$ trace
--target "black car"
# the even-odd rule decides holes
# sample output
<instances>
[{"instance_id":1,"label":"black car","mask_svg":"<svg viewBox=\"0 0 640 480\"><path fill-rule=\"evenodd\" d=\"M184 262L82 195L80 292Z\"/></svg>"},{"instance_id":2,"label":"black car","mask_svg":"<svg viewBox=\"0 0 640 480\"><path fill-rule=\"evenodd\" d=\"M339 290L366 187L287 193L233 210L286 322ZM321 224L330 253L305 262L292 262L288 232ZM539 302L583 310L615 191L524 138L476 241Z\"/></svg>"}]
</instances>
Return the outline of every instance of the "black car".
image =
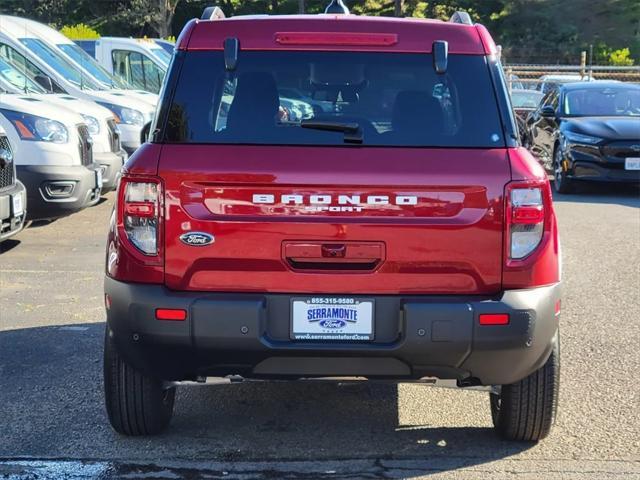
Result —
<instances>
[{"instance_id":1,"label":"black car","mask_svg":"<svg viewBox=\"0 0 640 480\"><path fill-rule=\"evenodd\" d=\"M554 186L559 193L570 193L575 181L633 182L640 183L640 85L599 81L567 84L558 86L547 93L536 110L527 117L526 126L531 151L538 157L545 168L554 174Z\"/></svg>"},{"instance_id":2,"label":"black car","mask_svg":"<svg viewBox=\"0 0 640 480\"><path fill-rule=\"evenodd\" d=\"M528 138L525 122L530 113L536 110L544 95L540 91L528 89L513 89L511 92L511 100L522 144L527 147L529 146L531 142Z\"/></svg>"}]
</instances>

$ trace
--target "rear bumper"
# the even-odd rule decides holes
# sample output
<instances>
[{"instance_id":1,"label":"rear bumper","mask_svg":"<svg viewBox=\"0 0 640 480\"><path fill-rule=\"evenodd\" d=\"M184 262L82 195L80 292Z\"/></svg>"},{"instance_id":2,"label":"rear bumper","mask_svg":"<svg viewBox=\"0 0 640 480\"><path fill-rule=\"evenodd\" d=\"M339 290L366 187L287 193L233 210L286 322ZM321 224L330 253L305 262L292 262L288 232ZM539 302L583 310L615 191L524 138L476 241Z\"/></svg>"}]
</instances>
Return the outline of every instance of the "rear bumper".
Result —
<instances>
[{"instance_id":1,"label":"rear bumper","mask_svg":"<svg viewBox=\"0 0 640 480\"><path fill-rule=\"evenodd\" d=\"M308 342L292 341L289 334L291 296L280 294L187 293L170 291L163 286L122 283L106 277L105 292L109 297L111 305L107 312L107 320L119 351L129 363L148 374L168 380L184 380L202 376L240 375L247 378L286 378L352 376L406 380L434 377L457 380L462 384L492 385L514 383L537 369L546 361L557 338L559 315L555 313L555 306L560 297L560 285L504 292L498 298L449 296L375 296L375 340L367 343ZM155 308L181 308L189 311L185 321L161 321L155 319ZM478 317L480 313L509 313L511 324L502 326L479 326Z\"/></svg>"},{"instance_id":2,"label":"rear bumper","mask_svg":"<svg viewBox=\"0 0 640 480\"><path fill-rule=\"evenodd\" d=\"M583 181L608 182L633 183L640 183L640 170L625 170L623 158L614 163L596 155L589 155L579 151L571 150L569 158L571 166L569 174L570 178Z\"/></svg>"},{"instance_id":3,"label":"rear bumper","mask_svg":"<svg viewBox=\"0 0 640 480\"><path fill-rule=\"evenodd\" d=\"M16 234L23 228L26 216L27 202L26 190L24 185L19 180L13 186L0 192L0 242ZM17 216L14 210L14 203L13 199L18 196L21 197L21 203L23 208L23 212Z\"/></svg>"},{"instance_id":4,"label":"rear bumper","mask_svg":"<svg viewBox=\"0 0 640 480\"><path fill-rule=\"evenodd\" d=\"M103 179L102 194L116 189L118 179L121 173L121 169L129 155L123 150L119 152L104 152L100 153L94 152L93 156L94 162L102 168L103 172Z\"/></svg>"},{"instance_id":5,"label":"rear bumper","mask_svg":"<svg viewBox=\"0 0 640 480\"><path fill-rule=\"evenodd\" d=\"M101 190L97 183L96 170L99 166L94 163L88 167L79 165L73 166L31 165L17 165L17 175L27 188L27 193L29 209L27 216L29 220L37 220L52 219L68 215L99 202Z\"/></svg>"},{"instance_id":6,"label":"rear bumper","mask_svg":"<svg viewBox=\"0 0 640 480\"><path fill-rule=\"evenodd\" d=\"M598 164L589 162L576 162L573 167L573 171L570 178L583 181L609 182L630 183L636 183L640 184L640 171L607 168Z\"/></svg>"}]
</instances>

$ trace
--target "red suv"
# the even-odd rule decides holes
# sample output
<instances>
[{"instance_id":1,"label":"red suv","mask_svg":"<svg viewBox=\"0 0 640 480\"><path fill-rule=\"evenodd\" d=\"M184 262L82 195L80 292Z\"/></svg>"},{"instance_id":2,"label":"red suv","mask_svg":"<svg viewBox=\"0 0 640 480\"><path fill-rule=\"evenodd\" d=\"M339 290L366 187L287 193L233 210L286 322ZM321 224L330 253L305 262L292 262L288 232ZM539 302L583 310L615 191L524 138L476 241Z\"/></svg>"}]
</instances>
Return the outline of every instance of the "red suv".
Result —
<instances>
[{"instance_id":1,"label":"red suv","mask_svg":"<svg viewBox=\"0 0 640 480\"><path fill-rule=\"evenodd\" d=\"M488 30L458 15L451 21L360 17L350 15L222 17L218 12L210 19L190 20L179 37L148 142L129 159L119 186L106 251L105 299L107 312L104 373L107 411L113 428L124 435L154 434L166 427L172 414L176 382L221 377L232 380L362 377L395 381L453 381L460 387L487 387L495 427L504 438L531 441L546 437L554 421L559 383L560 245L548 178L536 160L520 146L501 65Z\"/></svg>"}]
</instances>

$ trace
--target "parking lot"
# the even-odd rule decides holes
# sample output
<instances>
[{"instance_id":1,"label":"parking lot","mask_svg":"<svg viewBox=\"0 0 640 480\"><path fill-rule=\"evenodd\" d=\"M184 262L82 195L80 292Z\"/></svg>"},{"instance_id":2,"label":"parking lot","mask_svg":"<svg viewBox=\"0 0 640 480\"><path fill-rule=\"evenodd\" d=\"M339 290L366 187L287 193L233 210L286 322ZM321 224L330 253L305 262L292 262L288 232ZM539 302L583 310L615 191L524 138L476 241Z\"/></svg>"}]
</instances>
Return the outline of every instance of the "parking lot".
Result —
<instances>
[{"instance_id":1,"label":"parking lot","mask_svg":"<svg viewBox=\"0 0 640 480\"><path fill-rule=\"evenodd\" d=\"M487 393L462 392L419 385L296 383L260 383L180 388L175 416L168 432L158 437L126 439L110 429L103 406L101 360L104 328L102 286L105 233L114 195L110 193L100 205L50 224L33 226L2 245L0 268L0 478L97 478L356 478L483 478L640 478L640 394L635 381L640 367L639 333L640 305L640 197L637 189L590 188L576 196L556 196L563 247L565 285L562 320L562 383L559 417L552 436L537 446L499 441L492 431Z\"/></svg>"}]
</instances>

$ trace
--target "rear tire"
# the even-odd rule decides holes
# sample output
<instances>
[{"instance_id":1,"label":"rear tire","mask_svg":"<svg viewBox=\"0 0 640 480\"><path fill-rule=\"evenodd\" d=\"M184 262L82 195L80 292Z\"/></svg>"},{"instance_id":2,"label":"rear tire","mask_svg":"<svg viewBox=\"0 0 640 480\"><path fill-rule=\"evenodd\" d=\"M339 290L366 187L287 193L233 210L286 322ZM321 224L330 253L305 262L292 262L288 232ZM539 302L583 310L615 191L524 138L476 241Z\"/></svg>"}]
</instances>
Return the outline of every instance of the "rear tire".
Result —
<instances>
[{"instance_id":1,"label":"rear tire","mask_svg":"<svg viewBox=\"0 0 640 480\"><path fill-rule=\"evenodd\" d=\"M568 176L562 165L562 153L559 148L555 147L553 163L554 177L554 182L553 182L555 191L561 194L569 194L574 192L574 185L572 181Z\"/></svg>"},{"instance_id":2,"label":"rear tire","mask_svg":"<svg viewBox=\"0 0 640 480\"><path fill-rule=\"evenodd\" d=\"M494 426L497 432L504 438L508 440L527 441L538 441L544 439L550 432L556 417L559 389L560 360L559 355L559 345L557 341L548 360L541 368L522 380L513 384L502 386L500 394L490 393L491 410Z\"/></svg>"},{"instance_id":3,"label":"rear tire","mask_svg":"<svg viewBox=\"0 0 640 480\"><path fill-rule=\"evenodd\" d=\"M125 362L118 352L108 326L105 333L104 356L104 385L106 408L109 420L114 430L121 434L133 436L157 434L167 427L172 417L175 395L175 387L165 389L162 380L147 376Z\"/></svg>"}]
</instances>

